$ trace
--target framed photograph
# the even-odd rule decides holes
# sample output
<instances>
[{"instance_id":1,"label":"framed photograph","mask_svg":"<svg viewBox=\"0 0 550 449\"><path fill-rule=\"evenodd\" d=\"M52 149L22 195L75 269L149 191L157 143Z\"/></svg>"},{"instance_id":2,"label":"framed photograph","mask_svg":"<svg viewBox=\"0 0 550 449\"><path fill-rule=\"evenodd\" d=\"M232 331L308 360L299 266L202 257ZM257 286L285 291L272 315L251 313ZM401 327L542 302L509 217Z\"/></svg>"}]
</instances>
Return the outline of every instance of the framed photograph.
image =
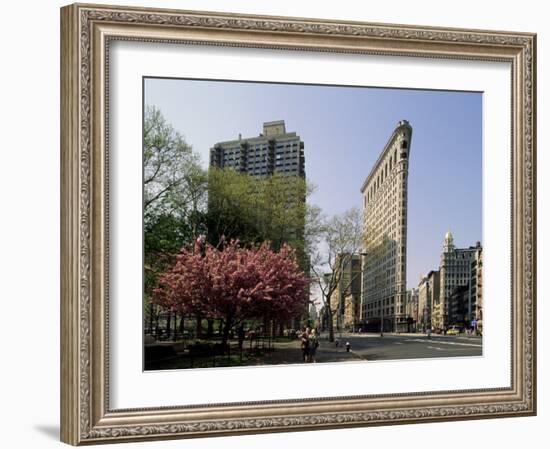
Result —
<instances>
[{"instance_id":1,"label":"framed photograph","mask_svg":"<svg viewBox=\"0 0 550 449\"><path fill-rule=\"evenodd\" d=\"M61 440L72 445L531 415L536 414L536 108L536 35L524 33L75 4L61 9L61 324Z\"/></svg>"}]
</instances>

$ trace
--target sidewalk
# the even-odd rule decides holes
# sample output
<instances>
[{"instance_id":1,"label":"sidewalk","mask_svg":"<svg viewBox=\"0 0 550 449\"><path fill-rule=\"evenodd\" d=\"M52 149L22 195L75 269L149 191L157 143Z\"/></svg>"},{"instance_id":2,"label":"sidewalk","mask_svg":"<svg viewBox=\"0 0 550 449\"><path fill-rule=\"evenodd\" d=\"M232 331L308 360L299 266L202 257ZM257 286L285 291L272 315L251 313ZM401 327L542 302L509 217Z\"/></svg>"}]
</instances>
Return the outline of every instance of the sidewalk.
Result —
<instances>
[{"instance_id":1,"label":"sidewalk","mask_svg":"<svg viewBox=\"0 0 550 449\"><path fill-rule=\"evenodd\" d=\"M246 363L250 365L256 364L260 365L269 364L290 364L303 363L302 353L299 340L291 340L293 341L283 343L279 342L275 343L275 350L257 358L254 363ZM316 363L323 363L366 360L366 359L353 351L347 352L343 346L336 347L335 343L330 343L326 340L321 340L320 345L316 352Z\"/></svg>"}]
</instances>

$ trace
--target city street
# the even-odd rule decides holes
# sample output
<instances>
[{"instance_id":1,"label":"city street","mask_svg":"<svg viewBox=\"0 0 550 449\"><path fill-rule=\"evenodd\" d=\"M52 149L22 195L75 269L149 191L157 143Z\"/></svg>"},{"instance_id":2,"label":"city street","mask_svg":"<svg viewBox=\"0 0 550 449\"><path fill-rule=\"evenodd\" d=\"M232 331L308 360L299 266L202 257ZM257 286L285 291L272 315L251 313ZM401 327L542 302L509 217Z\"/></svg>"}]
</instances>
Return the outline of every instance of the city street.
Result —
<instances>
[{"instance_id":1,"label":"city street","mask_svg":"<svg viewBox=\"0 0 550 449\"><path fill-rule=\"evenodd\" d=\"M461 335L453 336L432 335L429 340L425 334L395 334L387 333L382 337L378 334L363 334L335 333L335 342L328 343L328 333L323 333L320 340L320 344L316 352L316 363L348 362L353 361L373 361L452 357L470 357L482 355L482 337ZM234 341L232 345L232 358L227 355L215 355L196 356L192 361L188 353L181 352L168 357L155 360L149 360L147 369L167 369L200 368L228 366L277 365L304 363L299 339L286 340L282 339L271 343L274 351L260 349L250 351L247 341L244 346L244 352L240 353ZM160 346L172 347L173 342L166 342ZM346 342L350 342L350 352L346 351Z\"/></svg>"},{"instance_id":2,"label":"city street","mask_svg":"<svg viewBox=\"0 0 550 449\"><path fill-rule=\"evenodd\" d=\"M321 335L320 346L317 351L316 359L318 363L326 363L348 361L368 361L447 357L469 357L482 355L482 337L461 335L455 336L433 335L429 340L425 334L396 334L386 333L383 338L378 334L353 334L345 333L341 334L335 332L335 342L329 344L327 332ZM275 344L276 350L259 359L256 363L250 360L247 364L278 364L301 363L301 353L299 340L293 340L288 342ZM352 349L348 353L345 348L346 342L350 343Z\"/></svg>"},{"instance_id":3,"label":"city street","mask_svg":"<svg viewBox=\"0 0 550 449\"><path fill-rule=\"evenodd\" d=\"M336 332L335 337L339 342L339 346L343 346L346 342L350 343L352 352L359 357L370 361L418 358L482 356L482 338L477 336L470 336L462 335L454 336L432 335L429 340L425 334L386 334L382 337L378 334L349 334L345 333L341 336ZM326 339L322 344L329 345Z\"/></svg>"}]
</instances>

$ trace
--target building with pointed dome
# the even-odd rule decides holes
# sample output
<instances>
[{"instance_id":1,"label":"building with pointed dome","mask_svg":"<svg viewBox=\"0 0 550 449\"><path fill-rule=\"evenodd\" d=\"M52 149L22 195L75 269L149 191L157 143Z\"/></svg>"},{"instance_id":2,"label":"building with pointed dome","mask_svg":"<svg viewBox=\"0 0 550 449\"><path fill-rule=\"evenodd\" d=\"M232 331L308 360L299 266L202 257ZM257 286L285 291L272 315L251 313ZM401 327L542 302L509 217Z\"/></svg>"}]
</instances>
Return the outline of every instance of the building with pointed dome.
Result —
<instances>
[{"instance_id":1,"label":"building with pointed dome","mask_svg":"<svg viewBox=\"0 0 550 449\"><path fill-rule=\"evenodd\" d=\"M475 301L476 292L472 293L472 289L475 289L475 281L472 283L472 266L480 259L482 250L480 242L468 248L455 248L453 233L447 231L443 243L443 250L440 261L440 279L439 300L434 302L432 308L432 328L445 330L449 325L466 324L476 317ZM456 305L457 294L462 292L462 304ZM458 320L458 316L463 317Z\"/></svg>"}]
</instances>

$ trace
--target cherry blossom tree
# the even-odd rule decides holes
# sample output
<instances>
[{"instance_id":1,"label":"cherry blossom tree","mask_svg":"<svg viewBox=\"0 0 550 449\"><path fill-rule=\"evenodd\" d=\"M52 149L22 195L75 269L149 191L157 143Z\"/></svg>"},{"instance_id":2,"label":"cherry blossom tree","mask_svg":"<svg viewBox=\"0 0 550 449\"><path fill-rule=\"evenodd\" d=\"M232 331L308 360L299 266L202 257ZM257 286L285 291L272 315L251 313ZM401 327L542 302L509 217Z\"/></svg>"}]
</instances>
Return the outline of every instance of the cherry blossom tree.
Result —
<instances>
[{"instance_id":1,"label":"cherry blossom tree","mask_svg":"<svg viewBox=\"0 0 550 449\"><path fill-rule=\"evenodd\" d=\"M258 318L273 320L277 319L284 320L302 313L308 300L307 289L308 280L300 270L296 258L294 249L284 243L278 252L271 249L269 242L250 248L241 247L238 241L232 240L220 250L207 243L200 252L196 246L182 249L173 267L159 277L159 287L154 291L153 300L163 307L183 315L196 315L223 320L223 346L227 343L230 331L247 319Z\"/></svg>"}]
</instances>

